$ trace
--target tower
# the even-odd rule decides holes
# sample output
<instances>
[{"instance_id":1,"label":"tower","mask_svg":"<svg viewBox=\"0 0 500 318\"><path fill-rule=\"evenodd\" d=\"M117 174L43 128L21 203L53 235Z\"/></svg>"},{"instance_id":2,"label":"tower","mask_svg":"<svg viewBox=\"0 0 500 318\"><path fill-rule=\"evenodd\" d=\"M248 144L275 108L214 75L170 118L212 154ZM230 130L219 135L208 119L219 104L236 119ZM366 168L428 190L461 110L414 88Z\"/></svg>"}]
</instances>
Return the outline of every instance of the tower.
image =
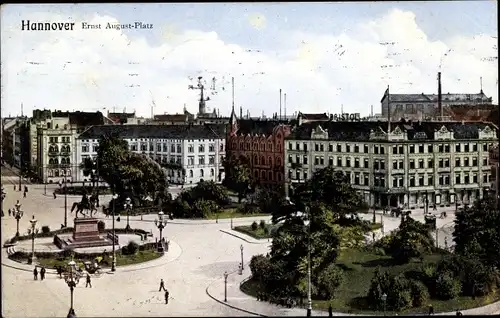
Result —
<instances>
[{"instance_id":1,"label":"tower","mask_svg":"<svg viewBox=\"0 0 500 318\"><path fill-rule=\"evenodd\" d=\"M230 126L228 131L231 136L235 136L238 129L238 127L237 118L235 112L234 93L234 76L232 79L232 108L229 123Z\"/></svg>"},{"instance_id":2,"label":"tower","mask_svg":"<svg viewBox=\"0 0 500 318\"><path fill-rule=\"evenodd\" d=\"M190 85L189 84L188 89L195 89L200 90L199 109L198 115L201 115L206 114L206 104L205 102L210 100L209 96L205 98L204 95L205 86L204 85L202 82L202 76L199 76L197 85Z\"/></svg>"}]
</instances>

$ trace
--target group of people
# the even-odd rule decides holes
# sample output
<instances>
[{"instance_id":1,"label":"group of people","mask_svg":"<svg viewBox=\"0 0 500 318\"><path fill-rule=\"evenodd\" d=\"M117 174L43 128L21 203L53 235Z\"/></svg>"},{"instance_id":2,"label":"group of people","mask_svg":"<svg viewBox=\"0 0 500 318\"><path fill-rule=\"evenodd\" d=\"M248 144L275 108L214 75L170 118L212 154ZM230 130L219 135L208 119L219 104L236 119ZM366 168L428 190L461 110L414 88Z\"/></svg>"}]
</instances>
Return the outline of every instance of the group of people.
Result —
<instances>
[{"instance_id":1,"label":"group of people","mask_svg":"<svg viewBox=\"0 0 500 318\"><path fill-rule=\"evenodd\" d=\"M40 272L39 273L36 265L33 271L34 276L34 280L38 280L38 274L40 273L40 280L44 281L43 280L45 279L45 275L46 271L44 267L43 266L40 268Z\"/></svg>"},{"instance_id":2,"label":"group of people","mask_svg":"<svg viewBox=\"0 0 500 318\"><path fill-rule=\"evenodd\" d=\"M24 187L23 196L25 199L28 192L28 188L26 185ZM16 185L14 185L14 191L16 191ZM21 187L18 189L21 190Z\"/></svg>"},{"instance_id":3,"label":"group of people","mask_svg":"<svg viewBox=\"0 0 500 318\"><path fill-rule=\"evenodd\" d=\"M165 288L165 284L163 278L162 280L161 278L160 283L159 291L165 291L165 304L168 304L169 298L169 293L168 289Z\"/></svg>"}]
</instances>

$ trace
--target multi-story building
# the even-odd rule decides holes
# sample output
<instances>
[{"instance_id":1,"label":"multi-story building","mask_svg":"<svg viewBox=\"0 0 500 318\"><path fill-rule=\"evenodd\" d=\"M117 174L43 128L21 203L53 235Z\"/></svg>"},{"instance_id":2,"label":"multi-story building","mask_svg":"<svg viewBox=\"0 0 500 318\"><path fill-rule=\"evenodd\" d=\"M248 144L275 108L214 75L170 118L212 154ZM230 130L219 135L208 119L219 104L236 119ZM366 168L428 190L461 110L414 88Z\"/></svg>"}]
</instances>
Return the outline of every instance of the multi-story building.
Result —
<instances>
[{"instance_id":1,"label":"multi-story building","mask_svg":"<svg viewBox=\"0 0 500 318\"><path fill-rule=\"evenodd\" d=\"M17 146L18 150L17 156L15 152L16 147L15 140L21 141L19 135L16 139L16 130L24 119L24 117L10 117L6 118L2 118L2 157L5 162L13 167L16 163L16 157L18 163L20 159L19 154L20 149L20 145Z\"/></svg>"},{"instance_id":2,"label":"multi-story building","mask_svg":"<svg viewBox=\"0 0 500 318\"><path fill-rule=\"evenodd\" d=\"M371 206L399 206L404 205L410 208L423 207L427 196L429 204L440 206L452 204L456 200L460 203L469 203L480 197L489 189L491 180L491 167L489 163L489 149L498 142L497 135L498 128L490 123L424 122L332 122L322 123L306 123L297 127L285 141L286 179L291 183L309 179L315 171L326 166L333 166L346 173L351 183Z\"/></svg>"},{"instance_id":3,"label":"multi-story building","mask_svg":"<svg viewBox=\"0 0 500 318\"><path fill-rule=\"evenodd\" d=\"M381 109L383 117L388 118L388 111L390 108L390 116L392 120L398 120L402 118L409 120L425 120L433 118L440 115L440 111L438 107L439 94L393 94L386 90L381 100ZM441 95L441 101L443 109L443 115L449 115L446 109L451 106L462 105L468 105L472 107L492 104L492 98L486 96L482 90L477 94L462 94L464 93L454 94L447 93Z\"/></svg>"},{"instance_id":4,"label":"multi-story building","mask_svg":"<svg viewBox=\"0 0 500 318\"><path fill-rule=\"evenodd\" d=\"M499 145L498 144L490 148L489 153L490 162L491 168L491 174L492 178L491 183L491 188L493 192L494 192L496 196L498 201L500 202L500 167L499 165L500 161Z\"/></svg>"},{"instance_id":5,"label":"multi-story building","mask_svg":"<svg viewBox=\"0 0 500 318\"><path fill-rule=\"evenodd\" d=\"M250 167L255 181L261 185L270 185L283 184L285 180L283 174L284 164L283 160L284 148L284 140L290 133L290 126L288 121L270 120L237 119L233 108L230 119L226 142L227 146L227 154L233 160L237 160L244 156Z\"/></svg>"},{"instance_id":6,"label":"multi-story building","mask_svg":"<svg viewBox=\"0 0 500 318\"><path fill-rule=\"evenodd\" d=\"M36 127L36 145L30 149L36 153L35 164L38 177L43 183L59 182L65 178L69 181L76 181L75 175L79 172L79 167L77 163L76 140L79 134L87 128L93 125L106 124L113 123L99 112L92 113L84 112L68 112L54 111L49 118L45 118L37 121L33 120L31 124L30 129L34 126Z\"/></svg>"},{"instance_id":7,"label":"multi-story building","mask_svg":"<svg viewBox=\"0 0 500 318\"><path fill-rule=\"evenodd\" d=\"M226 125L210 125L137 125L93 126L78 136L76 146L76 162L78 167L87 158L95 160L97 156L99 138L116 132L120 137L128 142L130 151L146 155L160 163L167 170L170 182L174 184L196 184L202 180L220 182L224 179L224 170L222 164L226 152L225 145ZM80 169L77 174L77 181L88 181Z\"/></svg>"}]
</instances>

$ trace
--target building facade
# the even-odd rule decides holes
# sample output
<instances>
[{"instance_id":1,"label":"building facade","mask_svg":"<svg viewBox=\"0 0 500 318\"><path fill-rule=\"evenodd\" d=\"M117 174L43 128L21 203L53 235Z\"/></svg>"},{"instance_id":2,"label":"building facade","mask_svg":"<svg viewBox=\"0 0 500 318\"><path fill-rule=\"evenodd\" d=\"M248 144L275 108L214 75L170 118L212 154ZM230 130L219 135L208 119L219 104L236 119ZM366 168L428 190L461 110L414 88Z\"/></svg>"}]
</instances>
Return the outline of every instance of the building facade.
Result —
<instances>
[{"instance_id":1,"label":"building facade","mask_svg":"<svg viewBox=\"0 0 500 318\"><path fill-rule=\"evenodd\" d=\"M224 160L226 151L225 146L225 125L131 125L105 126L93 126L78 136L76 147L77 167L87 158L95 160L97 156L99 137L112 133L116 133L123 139L127 141L131 152L144 154L161 164L163 168L167 170L170 184L195 184L203 180L221 183L224 177L224 170L222 164ZM88 181L89 177L84 176L80 169L77 174L77 181Z\"/></svg>"},{"instance_id":2,"label":"building facade","mask_svg":"<svg viewBox=\"0 0 500 318\"><path fill-rule=\"evenodd\" d=\"M381 100L381 109L383 117L388 118L388 111L390 108L390 116L391 120L399 120L402 118L409 120L428 120L440 115L438 107L438 94L391 94L386 90ZM492 98L486 96L482 90L477 94L449 94L451 93L442 94L441 98L443 110L443 115L451 116L447 108L454 105L468 105L472 107L480 105L492 105Z\"/></svg>"},{"instance_id":3,"label":"building facade","mask_svg":"<svg viewBox=\"0 0 500 318\"><path fill-rule=\"evenodd\" d=\"M479 198L489 191L492 178L489 160L489 149L498 142L496 127L489 123L423 122L369 122L343 122L307 123L297 127L285 141L286 178L288 183L300 182L309 179L315 171L326 166L333 166L346 173L351 183L371 206L405 206L409 208L424 208L426 196L430 205L445 206L455 203L470 203Z\"/></svg>"},{"instance_id":4,"label":"building facade","mask_svg":"<svg viewBox=\"0 0 500 318\"><path fill-rule=\"evenodd\" d=\"M233 109L230 119L226 142L227 146L227 154L233 160L243 159L248 163L255 182L261 185L277 185L284 184L285 179L283 174L284 164L283 160L284 150L284 140L290 133L290 126L287 121L269 120L237 119Z\"/></svg>"}]
</instances>

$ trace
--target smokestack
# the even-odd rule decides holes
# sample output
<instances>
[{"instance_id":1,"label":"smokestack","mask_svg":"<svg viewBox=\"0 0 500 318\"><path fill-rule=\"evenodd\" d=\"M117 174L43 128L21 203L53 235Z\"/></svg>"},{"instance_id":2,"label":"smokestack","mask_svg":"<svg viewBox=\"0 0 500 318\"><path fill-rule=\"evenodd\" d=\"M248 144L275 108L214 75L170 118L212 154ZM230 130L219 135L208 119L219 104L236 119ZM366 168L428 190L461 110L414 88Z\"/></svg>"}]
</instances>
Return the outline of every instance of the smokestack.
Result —
<instances>
[{"instance_id":1,"label":"smokestack","mask_svg":"<svg viewBox=\"0 0 500 318\"><path fill-rule=\"evenodd\" d=\"M243 118L242 105L241 107L240 105L240 119L244 119Z\"/></svg>"},{"instance_id":2,"label":"smokestack","mask_svg":"<svg viewBox=\"0 0 500 318\"><path fill-rule=\"evenodd\" d=\"M373 105L371 105L371 117L373 117Z\"/></svg>"},{"instance_id":3,"label":"smokestack","mask_svg":"<svg viewBox=\"0 0 500 318\"><path fill-rule=\"evenodd\" d=\"M286 98L287 94L285 92L284 97L284 117L285 121L287 117L286 102Z\"/></svg>"},{"instance_id":4,"label":"smokestack","mask_svg":"<svg viewBox=\"0 0 500 318\"><path fill-rule=\"evenodd\" d=\"M279 119L281 119L282 111L282 89L279 89L280 98L279 103Z\"/></svg>"},{"instance_id":5,"label":"smokestack","mask_svg":"<svg viewBox=\"0 0 500 318\"><path fill-rule=\"evenodd\" d=\"M442 98L441 81L441 72L438 72L438 107L440 115L441 122L443 119L443 115Z\"/></svg>"}]
</instances>

